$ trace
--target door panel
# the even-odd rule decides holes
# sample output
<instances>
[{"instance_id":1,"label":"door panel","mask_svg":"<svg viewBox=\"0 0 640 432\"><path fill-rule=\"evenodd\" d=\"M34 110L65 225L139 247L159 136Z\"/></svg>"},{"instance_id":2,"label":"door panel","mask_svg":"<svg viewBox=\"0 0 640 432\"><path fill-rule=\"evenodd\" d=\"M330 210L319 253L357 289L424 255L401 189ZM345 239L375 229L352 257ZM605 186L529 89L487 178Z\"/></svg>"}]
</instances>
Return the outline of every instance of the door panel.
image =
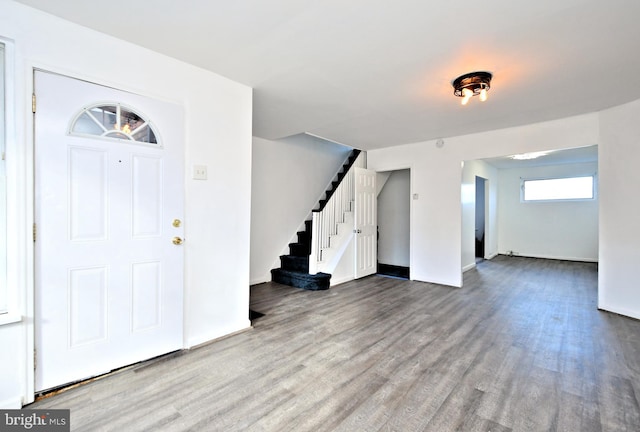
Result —
<instances>
[{"instance_id":1,"label":"door panel","mask_svg":"<svg viewBox=\"0 0 640 432\"><path fill-rule=\"evenodd\" d=\"M183 225L173 226L173 219L183 219L183 123L181 107L140 96L46 72L36 72L34 84L37 98L37 110L35 120L35 216L39 235L35 244L36 264L36 391L49 389L182 348L183 308L183 247L172 243L172 237L183 237ZM155 144L68 134L70 123L82 109L99 101L119 103L139 110L151 119L161 139Z\"/></svg>"},{"instance_id":2,"label":"door panel","mask_svg":"<svg viewBox=\"0 0 640 432\"><path fill-rule=\"evenodd\" d=\"M107 337L107 279L108 269L104 267L93 267L95 268L72 269L69 273L69 318L70 325L69 331L70 347L75 348L88 343L104 341Z\"/></svg>"},{"instance_id":3,"label":"door panel","mask_svg":"<svg viewBox=\"0 0 640 432\"><path fill-rule=\"evenodd\" d=\"M355 198L356 252L356 260L355 278L359 278L373 274L377 271L377 207L376 184L376 175L375 171L359 168L355 168Z\"/></svg>"},{"instance_id":4,"label":"door panel","mask_svg":"<svg viewBox=\"0 0 640 432\"><path fill-rule=\"evenodd\" d=\"M161 322L161 315L160 304L161 306L162 288L161 278L162 272L162 263L157 262L135 263L132 266L132 331L137 332L158 327Z\"/></svg>"},{"instance_id":5,"label":"door panel","mask_svg":"<svg viewBox=\"0 0 640 432\"><path fill-rule=\"evenodd\" d=\"M69 223L71 235L71 241L92 241L107 240L107 224L108 204L107 193L108 189L107 168L108 155L106 151L69 147L69 165L68 169L69 187ZM87 212L91 212L91 217L86 217Z\"/></svg>"},{"instance_id":6,"label":"door panel","mask_svg":"<svg viewBox=\"0 0 640 432\"><path fill-rule=\"evenodd\" d=\"M163 178L162 159L157 157L150 157L142 155L133 155L133 171L132 175L133 185L132 213L133 237L160 237L162 230L162 206L163 190L162 192Z\"/></svg>"}]
</instances>

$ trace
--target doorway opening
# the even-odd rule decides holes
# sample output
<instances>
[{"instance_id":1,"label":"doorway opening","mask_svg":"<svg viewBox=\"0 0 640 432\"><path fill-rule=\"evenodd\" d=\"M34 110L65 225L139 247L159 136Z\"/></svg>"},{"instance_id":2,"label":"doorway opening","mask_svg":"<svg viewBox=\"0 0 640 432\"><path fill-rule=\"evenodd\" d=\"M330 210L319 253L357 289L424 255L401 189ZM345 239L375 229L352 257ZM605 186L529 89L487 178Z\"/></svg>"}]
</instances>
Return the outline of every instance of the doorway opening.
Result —
<instances>
[{"instance_id":1,"label":"doorway opening","mask_svg":"<svg viewBox=\"0 0 640 432\"><path fill-rule=\"evenodd\" d=\"M410 279L410 193L411 188L410 181L410 169L399 170L377 173L378 189L378 275Z\"/></svg>"},{"instance_id":2,"label":"doorway opening","mask_svg":"<svg viewBox=\"0 0 640 432\"><path fill-rule=\"evenodd\" d=\"M487 183L485 179L476 175L475 188L475 252L476 262L484 260L485 256L485 245L486 223L486 217L487 199L488 195L486 192L486 187Z\"/></svg>"}]
</instances>

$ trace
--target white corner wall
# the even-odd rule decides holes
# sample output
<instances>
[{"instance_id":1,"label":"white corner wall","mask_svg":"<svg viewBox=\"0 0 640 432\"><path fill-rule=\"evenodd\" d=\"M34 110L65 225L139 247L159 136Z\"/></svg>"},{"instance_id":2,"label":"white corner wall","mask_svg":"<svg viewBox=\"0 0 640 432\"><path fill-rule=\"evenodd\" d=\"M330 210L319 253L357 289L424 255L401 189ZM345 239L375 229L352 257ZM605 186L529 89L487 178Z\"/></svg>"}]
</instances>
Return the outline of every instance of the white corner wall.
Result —
<instances>
[{"instance_id":1,"label":"white corner wall","mask_svg":"<svg viewBox=\"0 0 640 432\"><path fill-rule=\"evenodd\" d=\"M499 225L499 253L506 254L512 251L516 255L532 257L592 262L598 261L598 199L591 200L577 201L521 202L521 179L556 178L597 174L597 162L591 163L568 164L499 170L499 196L498 201Z\"/></svg>"},{"instance_id":2,"label":"white corner wall","mask_svg":"<svg viewBox=\"0 0 640 432\"><path fill-rule=\"evenodd\" d=\"M485 186L488 190L488 199L484 199L488 205L485 209L485 258L492 258L497 255L498 239L497 218L498 210L498 169L480 160L464 161L462 173L461 200L462 222L462 269L465 271L475 267L475 250L476 238L475 234L476 222L476 176L486 179Z\"/></svg>"},{"instance_id":3,"label":"white corner wall","mask_svg":"<svg viewBox=\"0 0 640 432\"><path fill-rule=\"evenodd\" d=\"M279 256L288 253L288 244L296 239L296 232L303 229L303 223L311 213L352 150L351 148L308 135L298 135L275 141L253 137L252 166L252 186L250 283L255 284L271 280L270 270L280 266Z\"/></svg>"},{"instance_id":4,"label":"white corner wall","mask_svg":"<svg viewBox=\"0 0 640 432\"><path fill-rule=\"evenodd\" d=\"M185 346L192 346L250 326L248 318L249 292L249 246L250 242L252 90L215 74L63 20L8 0L0 0L0 36L13 40L15 45L15 139L8 143L7 155L15 169L12 213L8 216L14 223L16 241L10 253L16 257L17 287L21 322L0 326L0 345L5 347L0 355L0 408L15 408L33 399L33 244L29 238L33 218L32 115L30 109L32 86L32 69L36 67L176 103L185 108L185 170L188 178L193 164L208 165L208 181L185 180Z\"/></svg>"},{"instance_id":5,"label":"white corner wall","mask_svg":"<svg viewBox=\"0 0 640 432\"><path fill-rule=\"evenodd\" d=\"M463 161L473 160L527 152L579 147L598 143L598 113L593 113L554 121L444 139L445 145L441 148L435 147L435 140L368 151L368 168L377 171L388 171L406 168L412 169L412 194L419 193L419 200L413 200L411 238L411 279L459 287L462 286L462 226L461 185Z\"/></svg>"},{"instance_id":6,"label":"white corner wall","mask_svg":"<svg viewBox=\"0 0 640 432\"><path fill-rule=\"evenodd\" d=\"M637 126L640 115L640 100L628 104L600 112L599 169L600 224L599 245L599 308L640 319L640 287L637 268L640 262L640 226L638 222L640 211L640 172L638 168L640 160L640 131Z\"/></svg>"}]
</instances>

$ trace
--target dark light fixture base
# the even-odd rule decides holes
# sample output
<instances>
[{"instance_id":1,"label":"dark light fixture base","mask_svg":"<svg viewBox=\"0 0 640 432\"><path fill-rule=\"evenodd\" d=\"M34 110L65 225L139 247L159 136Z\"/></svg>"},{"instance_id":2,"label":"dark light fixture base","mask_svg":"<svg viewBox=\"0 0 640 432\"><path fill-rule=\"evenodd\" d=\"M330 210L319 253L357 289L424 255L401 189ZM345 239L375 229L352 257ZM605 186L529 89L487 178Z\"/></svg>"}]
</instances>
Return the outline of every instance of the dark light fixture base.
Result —
<instances>
[{"instance_id":1,"label":"dark light fixture base","mask_svg":"<svg viewBox=\"0 0 640 432\"><path fill-rule=\"evenodd\" d=\"M489 90L492 77L491 72L482 71L477 72L473 72L462 75L453 80L452 84L454 88L454 95L460 97L465 97L463 90L468 89L472 91L474 96L479 95L482 90Z\"/></svg>"}]
</instances>

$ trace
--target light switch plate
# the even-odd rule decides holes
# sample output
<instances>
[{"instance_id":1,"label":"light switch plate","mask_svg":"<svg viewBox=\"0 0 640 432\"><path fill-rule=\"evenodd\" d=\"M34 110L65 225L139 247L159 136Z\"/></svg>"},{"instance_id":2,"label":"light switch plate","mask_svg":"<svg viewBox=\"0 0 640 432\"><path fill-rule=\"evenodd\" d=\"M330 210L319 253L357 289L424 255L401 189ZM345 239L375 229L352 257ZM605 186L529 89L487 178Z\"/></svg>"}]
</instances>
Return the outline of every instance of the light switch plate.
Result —
<instances>
[{"instance_id":1,"label":"light switch plate","mask_svg":"<svg viewBox=\"0 0 640 432\"><path fill-rule=\"evenodd\" d=\"M194 165L193 168L193 179L198 180L207 180L207 166L203 165Z\"/></svg>"}]
</instances>

